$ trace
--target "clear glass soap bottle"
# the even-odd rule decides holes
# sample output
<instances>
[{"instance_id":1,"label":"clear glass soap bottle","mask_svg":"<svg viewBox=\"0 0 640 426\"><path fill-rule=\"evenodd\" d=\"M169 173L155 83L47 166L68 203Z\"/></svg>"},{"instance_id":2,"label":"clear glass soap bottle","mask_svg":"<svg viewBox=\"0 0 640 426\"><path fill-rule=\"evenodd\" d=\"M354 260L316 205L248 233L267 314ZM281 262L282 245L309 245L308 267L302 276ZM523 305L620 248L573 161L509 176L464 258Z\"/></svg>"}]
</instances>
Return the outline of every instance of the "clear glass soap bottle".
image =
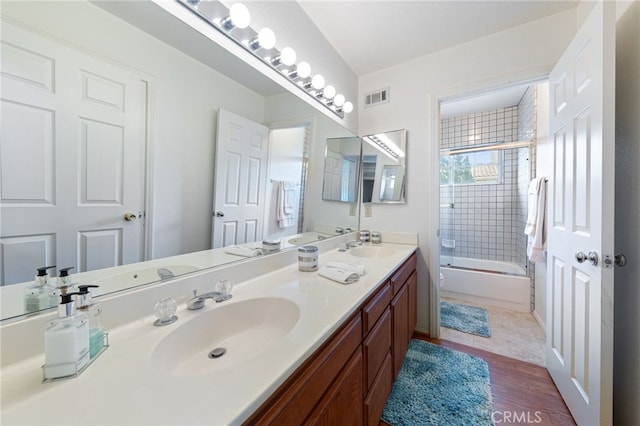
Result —
<instances>
[{"instance_id":1,"label":"clear glass soap bottle","mask_svg":"<svg viewBox=\"0 0 640 426\"><path fill-rule=\"evenodd\" d=\"M97 302L93 302L91 293L88 288L97 288L97 285L79 285L78 288L77 299L78 309L87 315L89 322L89 340L90 358L92 359L100 353L104 346L105 335L101 317L102 311L102 305Z\"/></svg>"}]
</instances>

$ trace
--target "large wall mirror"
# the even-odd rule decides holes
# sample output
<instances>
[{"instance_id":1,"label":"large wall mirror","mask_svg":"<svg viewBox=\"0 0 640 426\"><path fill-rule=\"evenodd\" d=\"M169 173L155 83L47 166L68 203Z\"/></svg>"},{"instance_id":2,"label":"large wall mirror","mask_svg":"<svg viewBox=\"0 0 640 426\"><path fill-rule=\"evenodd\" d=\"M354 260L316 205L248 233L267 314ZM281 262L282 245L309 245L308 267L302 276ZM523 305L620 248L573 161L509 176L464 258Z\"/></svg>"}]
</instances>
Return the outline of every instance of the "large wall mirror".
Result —
<instances>
[{"instance_id":1,"label":"large wall mirror","mask_svg":"<svg viewBox=\"0 0 640 426\"><path fill-rule=\"evenodd\" d=\"M332 236L336 227L358 229L358 217L345 204L323 201L324 152L326 140L354 137L352 133L173 17L151 2L86 2L50 1L36 2L8 1L2 3L2 181L1 278L2 319L24 315L24 289L33 282L35 268L43 266L74 267L74 283L99 283L96 294L104 294L247 258L212 249L214 193L224 184L215 180L214 166L219 110L226 110L270 129L268 158L278 162L266 165L265 182L266 196L275 195L277 181L289 181L301 186L295 188L296 226L280 227L265 214L261 237L281 239L284 248ZM299 151L295 161L283 154L294 137ZM65 103L75 95L78 100Z\"/></svg>"},{"instance_id":2,"label":"large wall mirror","mask_svg":"<svg viewBox=\"0 0 640 426\"><path fill-rule=\"evenodd\" d=\"M406 195L407 131L402 130L387 132L364 136L362 140L362 203L405 203Z\"/></svg>"}]
</instances>

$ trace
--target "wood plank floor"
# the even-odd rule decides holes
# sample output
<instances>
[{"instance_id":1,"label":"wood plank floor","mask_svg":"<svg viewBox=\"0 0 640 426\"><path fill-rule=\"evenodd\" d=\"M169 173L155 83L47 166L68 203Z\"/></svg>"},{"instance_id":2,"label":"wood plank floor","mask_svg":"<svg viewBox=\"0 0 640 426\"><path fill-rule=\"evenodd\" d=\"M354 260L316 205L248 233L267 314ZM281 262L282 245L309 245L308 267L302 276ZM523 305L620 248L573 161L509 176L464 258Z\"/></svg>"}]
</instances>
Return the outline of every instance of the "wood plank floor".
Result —
<instances>
[{"instance_id":1,"label":"wood plank floor","mask_svg":"<svg viewBox=\"0 0 640 426\"><path fill-rule=\"evenodd\" d=\"M572 417L546 369L540 366L449 341L429 338L415 333L413 337L481 358L486 361L489 367L494 409L493 420L496 425L518 424L541 425L576 425ZM380 425L387 425L382 421Z\"/></svg>"}]
</instances>

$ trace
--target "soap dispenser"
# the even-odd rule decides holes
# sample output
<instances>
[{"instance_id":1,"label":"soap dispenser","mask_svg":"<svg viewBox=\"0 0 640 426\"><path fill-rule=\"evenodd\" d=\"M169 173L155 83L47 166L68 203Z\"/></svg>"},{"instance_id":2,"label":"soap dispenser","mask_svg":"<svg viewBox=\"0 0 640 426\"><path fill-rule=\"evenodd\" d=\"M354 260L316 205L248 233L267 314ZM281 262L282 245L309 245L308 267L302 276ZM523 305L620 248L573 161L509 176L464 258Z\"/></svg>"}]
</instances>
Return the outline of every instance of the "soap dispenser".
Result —
<instances>
[{"instance_id":1,"label":"soap dispenser","mask_svg":"<svg viewBox=\"0 0 640 426\"><path fill-rule=\"evenodd\" d=\"M59 290L61 295L63 295L74 291L73 286L72 279L69 273L70 270L75 268L73 267L60 268L57 280L57 287Z\"/></svg>"},{"instance_id":2,"label":"soap dispenser","mask_svg":"<svg viewBox=\"0 0 640 426\"><path fill-rule=\"evenodd\" d=\"M97 288L97 285L79 285L78 288L77 299L76 299L79 310L88 316L89 324L89 338L90 358L92 359L98 355L105 345L104 344L105 335L101 316L102 308L100 303L92 301L92 295L88 288Z\"/></svg>"},{"instance_id":3,"label":"soap dispenser","mask_svg":"<svg viewBox=\"0 0 640 426\"><path fill-rule=\"evenodd\" d=\"M34 284L28 287L25 292L25 309L26 313L36 312L51 307L51 299L52 291L50 287L50 276L47 270L56 267L55 266L46 266L37 268L37 275L36 273Z\"/></svg>"},{"instance_id":4,"label":"soap dispenser","mask_svg":"<svg viewBox=\"0 0 640 426\"><path fill-rule=\"evenodd\" d=\"M43 367L44 379L48 380L76 375L88 364L90 358L89 349L89 326L86 314L82 312L76 312L75 303L72 298L75 293L68 293L61 296L61 302L58 308L58 317L45 325L44 338L45 362Z\"/></svg>"}]
</instances>

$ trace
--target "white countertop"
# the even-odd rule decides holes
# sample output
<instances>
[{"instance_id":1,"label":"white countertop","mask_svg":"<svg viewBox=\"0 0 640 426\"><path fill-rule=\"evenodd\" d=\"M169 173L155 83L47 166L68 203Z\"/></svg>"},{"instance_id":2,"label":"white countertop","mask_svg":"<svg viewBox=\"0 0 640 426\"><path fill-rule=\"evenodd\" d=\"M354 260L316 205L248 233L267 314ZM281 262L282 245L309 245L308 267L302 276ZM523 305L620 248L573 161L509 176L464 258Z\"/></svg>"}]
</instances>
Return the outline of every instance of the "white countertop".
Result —
<instances>
[{"instance_id":1,"label":"white countertop","mask_svg":"<svg viewBox=\"0 0 640 426\"><path fill-rule=\"evenodd\" d=\"M178 322L164 327L154 327L152 315L109 331L110 347L77 378L42 384L43 354L2 369L0 424L4 425L23 424L105 425L120 424L216 424L239 424L251 415L286 378L336 330L391 272L416 250L416 245L381 244L396 251L391 256L380 258L362 258L334 250L319 255L320 268L331 260L364 264L366 273L357 283L343 285L321 277L315 272L300 272L295 264L235 285L232 300L218 304L208 300L202 310L189 312L182 303L178 310ZM153 349L167 334L207 311L245 300L262 297L281 297L296 303L300 310L299 320L290 332L282 338L253 354L244 354L235 358L229 354L212 362L227 363L229 367L198 375L175 376L155 368L149 361ZM24 337L42 339L41 335ZM225 327L223 323L211 327Z\"/></svg>"}]
</instances>

